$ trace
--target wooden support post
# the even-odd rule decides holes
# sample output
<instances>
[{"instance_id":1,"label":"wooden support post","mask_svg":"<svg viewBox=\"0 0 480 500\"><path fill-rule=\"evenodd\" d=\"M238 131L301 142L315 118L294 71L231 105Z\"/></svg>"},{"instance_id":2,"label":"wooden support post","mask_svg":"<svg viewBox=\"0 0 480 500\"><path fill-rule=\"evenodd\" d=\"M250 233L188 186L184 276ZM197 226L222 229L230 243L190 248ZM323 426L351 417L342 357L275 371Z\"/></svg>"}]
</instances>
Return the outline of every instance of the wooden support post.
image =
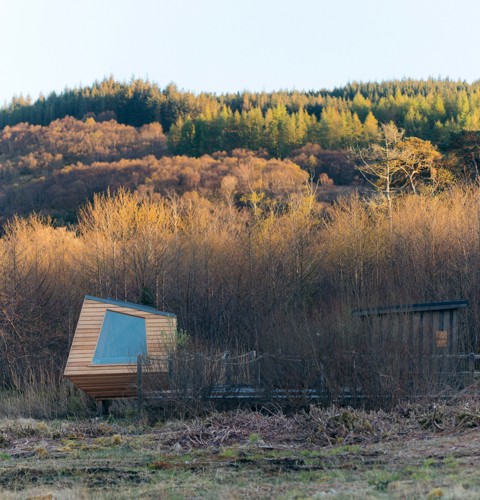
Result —
<instances>
[{"instance_id":1,"label":"wooden support post","mask_svg":"<svg viewBox=\"0 0 480 500\"><path fill-rule=\"evenodd\" d=\"M103 404L103 400L96 400L96 402L97 412L98 416L103 416L104 405Z\"/></svg>"},{"instance_id":2,"label":"wooden support post","mask_svg":"<svg viewBox=\"0 0 480 500\"><path fill-rule=\"evenodd\" d=\"M473 384L474 383L475 375L475 355L474 353L470 353L468 359L468 364L469 380L469 384Z\"/></svg>"},{"instance_id":3,"label":"wooden support post","mask_svg":"<svg viewBox=\"0 0 480 500\"><path fill-rule=\"evenodd\" d=\"M140 353L137 357L137 402L139 414L141 412L143 404L143 398L142 377L142 363L143 359L141 354Z\"/></svg>"},{"instance_id":4,"label":"wooden support post","mask_svg":"<svg viewBox=\"0 0 480 500\"><path fill-rule=\"evenodd\" d=\"M98 416L103 416L107 415L110 401L108 400L101 399L97 399L96 402L97 412Z\"/></svg>"}]
</instances>

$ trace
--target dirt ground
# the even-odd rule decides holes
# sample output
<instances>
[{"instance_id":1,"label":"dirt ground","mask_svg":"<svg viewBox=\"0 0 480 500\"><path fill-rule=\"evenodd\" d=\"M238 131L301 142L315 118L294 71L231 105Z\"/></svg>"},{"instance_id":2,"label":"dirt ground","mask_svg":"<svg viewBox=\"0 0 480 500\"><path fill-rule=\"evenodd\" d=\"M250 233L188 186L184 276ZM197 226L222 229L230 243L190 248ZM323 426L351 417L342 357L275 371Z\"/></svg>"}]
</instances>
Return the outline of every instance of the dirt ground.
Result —
<instances>
[{"instance_id":1,"label":"dirt ground","mask_svg":"<svg viewBox=\"0 0 480 500\"><path fill-rule=\"evenodd\" d=\"M85 421L39 421L28 419L0 420L0 498L43 499L92 498L330 498L480 498L480 404L472 399L446 405L411 406L390 412L365 412L339 408L317 409L287 416L280 413L239 412L217 413L201 419L175 420L153 424L143 420L94 419Z\"/></svg>"}]
</instances>

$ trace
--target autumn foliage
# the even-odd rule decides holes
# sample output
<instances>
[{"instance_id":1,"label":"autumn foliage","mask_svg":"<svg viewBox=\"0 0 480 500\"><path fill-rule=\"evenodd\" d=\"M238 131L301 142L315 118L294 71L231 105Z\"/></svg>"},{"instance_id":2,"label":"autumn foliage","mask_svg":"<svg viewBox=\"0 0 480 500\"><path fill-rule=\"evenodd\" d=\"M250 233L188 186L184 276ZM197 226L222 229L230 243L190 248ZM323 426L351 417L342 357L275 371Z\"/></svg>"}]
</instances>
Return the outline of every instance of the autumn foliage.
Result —
<instances>
[{"instance_id":1,"label":"autumn foliage","mask_svg":"<svg viewBox=\"0 0 480 500\"><path fill-rule=\"evenodd\" d=\"M82 209L75 229L54 228L49 221L35 216L12 219L0 241L0 314L2 383L18 385L37 379L45 370L61 374L84 293L145 303L177 314L180 326L197 347L264 351L340 361L357 344L359 331L350 313L356 307L463 298L470 300L467 347L474 348L480 320L478 288L480 229L478 188L456 188L435 196L406 195L394 201L391 228L384 204L356 197L345 199L328 209L318 206L311 192L290 193L282 205L274 205L266 195L248 199L240 210L226 200L213 203L197 194L183 197L142 197L122 191L117 195L98 196Z\"/></svg>"},{"instance_id":2,"label":"autumn foliage","mask_svg":"<svg viewBox=\"0 0 480 500\"><path fill-rule=\"evenodd\" d=\"M254 352L306 359L338 386L359 346L369 345L370 369L380 380L390 380L382 346L367 343L351 314L353 308L468 298L470 305L463 323L464 349L477 349L480 320L479 298L480 239L478 87L435 81L352 85L331 92L213 95L193 95L170 86L163 90L140 80L125 86L109 79L86 91L70 91L32 103L16 102L0 113L0 192L0 217L4 227L0 239L0 385L19 388L45 377L58 378L62 372L84 294L144 303L177 314L184 342L198 350ZM394 132L399 140L388 142L387 129Z\"/></svg>"}]
</instances>

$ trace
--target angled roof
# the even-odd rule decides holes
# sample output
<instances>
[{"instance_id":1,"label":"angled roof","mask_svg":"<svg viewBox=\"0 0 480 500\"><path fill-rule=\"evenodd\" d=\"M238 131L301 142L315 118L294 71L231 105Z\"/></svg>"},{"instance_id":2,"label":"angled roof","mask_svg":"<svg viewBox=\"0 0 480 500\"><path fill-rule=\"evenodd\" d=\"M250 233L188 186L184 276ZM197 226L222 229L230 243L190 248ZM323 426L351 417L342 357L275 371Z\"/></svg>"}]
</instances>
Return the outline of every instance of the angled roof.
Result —
<instances>
[{"instance_id":1,"label":"angled roof","mask_svg":"<svg viewBox=\"0 0 480 500\"><path fill-rule=\"evenodd\" d=\"M156 309L151 307L133 303L124 301L120 301L115 299L105 298L100 298L88 295L85 295L85 300L91 300L99 302L118 306L125 307L136 310L162 316L172 317L176 318L176 315L173 313L159 311Z\"/></svg>"},{"instance_id":2,"label":"angled roof","mask_svg":"<svg viewBox=\"0 0 480 500\"><path fill-rule=\"evenodd\" d=\"M352 316L362 316L379 315L397 313L413 313L435 311L440 311L453 310L468 307L468 301L464 300L458 300L456 301L437 302L403 305L395 305L383 307L362 309L356 309L352 310Z\"/></svg>"}]
</instances>

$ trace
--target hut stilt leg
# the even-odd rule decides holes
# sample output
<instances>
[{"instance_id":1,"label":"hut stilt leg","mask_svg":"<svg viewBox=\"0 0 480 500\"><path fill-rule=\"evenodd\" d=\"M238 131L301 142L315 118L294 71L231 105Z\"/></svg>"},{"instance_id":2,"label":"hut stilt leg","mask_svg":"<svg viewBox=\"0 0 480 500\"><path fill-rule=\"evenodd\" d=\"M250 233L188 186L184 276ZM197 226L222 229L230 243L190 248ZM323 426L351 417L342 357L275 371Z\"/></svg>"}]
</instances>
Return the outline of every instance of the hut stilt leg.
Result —
<instances>
[{"instance_id":1,"label":"hut stilt leg","mask_svg":"<svg viewBox=\"0 0 480 500\"><path fill-rule=\"evenodd\" d=\"M98 399L97 401L96 399L97 413L99 416L103 416L107 415L108 411L108 402L109 401L105 400Z\"/></svg>"}]
</instances>

